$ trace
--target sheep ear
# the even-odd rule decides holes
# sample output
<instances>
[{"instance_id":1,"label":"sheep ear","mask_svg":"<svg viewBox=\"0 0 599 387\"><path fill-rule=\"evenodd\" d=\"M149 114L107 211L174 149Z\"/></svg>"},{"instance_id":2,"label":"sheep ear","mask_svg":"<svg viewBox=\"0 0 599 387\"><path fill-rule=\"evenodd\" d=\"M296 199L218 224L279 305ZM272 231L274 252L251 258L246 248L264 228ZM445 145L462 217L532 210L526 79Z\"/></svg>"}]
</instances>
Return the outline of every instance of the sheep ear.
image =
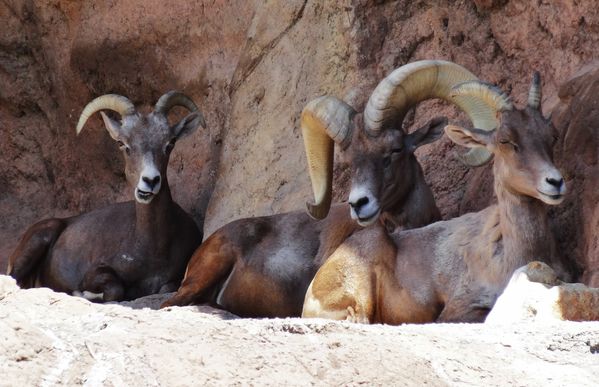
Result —
<instances>
[{"instance_id":1,"label":"sheep ear","mask_svg":"<svg viewBox=\"0 0 599 387\"><path fill-rule=\"evenodd\" d=\"M176 124L171 127L171 131L174 136L178 138L181 138L192 133L200 126L206 129L206 124L203 115L198 111L189 114Z\"/></svg>"},{"instance_id":2,"label":"sheep ear","mask_svg":"<svg viewBox=\"0 0 599 387\"><path fill-rule=\"evenodd\" d=\"M492 143L493 135L494 131L487 131L475 128L469 129L454 125L447 125L445 128L445 132L450 139L455 143L462 146L470 148L485 147L489 147Z\"/></svg>"},{"instance_id":3,"label":"sheep ear","mask_svg":"<svg viewBox=\"0 0 599 387\"><path fill-rule=\"evenodd\" d=\"M406 137L406 146L412 151L423 145L433 142L442 137L443 133L443 129L447 124L447 118L443 117L435 117L428 122L423 126L410 133Z\"/></svg>"},{"instance_id":4,"label":"sheep ear","mask_svg":"<svg viewBox=\"0 0 599 387\"><path fill-rule=\"evenodd\" d=\"M121 138L122 134L122 128L121 124L117 121L112 119L106 114L104 112L100 112L102 118L105 126L110 135L114 140L118 140Z\"/></svg>"}]
</instances>

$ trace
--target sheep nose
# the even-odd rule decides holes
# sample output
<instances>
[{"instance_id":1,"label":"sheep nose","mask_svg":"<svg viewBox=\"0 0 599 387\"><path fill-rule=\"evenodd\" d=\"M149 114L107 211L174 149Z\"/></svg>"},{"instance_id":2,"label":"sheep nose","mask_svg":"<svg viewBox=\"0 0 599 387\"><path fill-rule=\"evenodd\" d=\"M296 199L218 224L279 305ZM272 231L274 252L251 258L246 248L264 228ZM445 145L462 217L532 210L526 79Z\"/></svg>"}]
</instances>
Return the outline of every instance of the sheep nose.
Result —
<instances>
[{"instance_id":1,"label":"sheep nose","mask_svg":"<svg viewBox=\"0 0 599 387\"><path fill-rule=\"evenodd\" d=\"M148 186L151 190L152 189L160 182L160 176L158 175L153 178L150 178L146 176L143 176L142 179Z\"/></svg>"},{"instance_id":2,"label":"sheep nose","mask_svg":"<svg viewBox=\"0 0 599 387\"><path fill-rule=\"evenodd\" d=\"M545 179L547 183L559 189L562 187L564 181L563 178L557 179L551 178L547 178Z\"/></svg>"},{"instance_id":3,"label":"sheep nose","mask_svg":"<svg viewBox=\"0 0 599 387\"><path fill-rule=\"evenodd\" d=\"M362 197L357 200L352 202L349 202L350 206L355 210L357 210L362 207L369 203L369 198L367 197Z\"/></svg>"}]
</instances>

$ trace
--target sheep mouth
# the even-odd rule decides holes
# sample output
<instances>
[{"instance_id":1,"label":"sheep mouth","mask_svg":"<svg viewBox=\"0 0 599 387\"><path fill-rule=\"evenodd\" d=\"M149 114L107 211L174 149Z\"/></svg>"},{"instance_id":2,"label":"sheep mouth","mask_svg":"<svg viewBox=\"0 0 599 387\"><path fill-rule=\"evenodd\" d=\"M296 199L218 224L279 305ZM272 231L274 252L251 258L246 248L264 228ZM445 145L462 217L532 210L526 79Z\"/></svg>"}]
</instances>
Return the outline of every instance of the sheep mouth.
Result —
<instances>
[{"instance_id":1,"label":"sheep mouth","mask_svg":"<svg viewBox=\"0 0 599 387\"><path fill-rule=\"evenodd\" d=\"M365 227L369 226L376 222L381 212L381 211L380 207L373 215L366 217L357 217L357 222L360 226Z\"/></svg>"},{"instance_id":2,"label":"sheep mouth","mask_svg":"<svg viewBox=\"0 0 599 387\"><path fill-rule=\"evenodd\" d=\"M558 204L562 202L564 198L564 194L548 194L543 192L539 190L537 190L541 196L542 197L540 199L544 202L548 204Z\"/></svg>"},{"instance_id":3,"label":"sheep mouth","mask_svg":"<svg viewBox=\"0 0 599 387\"><path fill-rule=\"evenodd\" d=\"M137 188L135 192L135 197L137 201L143 204L147 204L150 203L153 198L154 194L154 193L146 191L141 190Z\"/></svg>"}]
</instances>

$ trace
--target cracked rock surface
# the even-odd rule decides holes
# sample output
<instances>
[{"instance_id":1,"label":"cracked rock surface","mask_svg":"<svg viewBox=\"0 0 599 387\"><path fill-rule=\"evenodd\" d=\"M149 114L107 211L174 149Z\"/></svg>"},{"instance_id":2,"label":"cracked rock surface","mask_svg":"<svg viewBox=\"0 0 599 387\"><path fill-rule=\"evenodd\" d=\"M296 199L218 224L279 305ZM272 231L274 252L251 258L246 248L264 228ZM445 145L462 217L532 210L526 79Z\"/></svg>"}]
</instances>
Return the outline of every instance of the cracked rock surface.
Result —
<instances>
[{"instance_id":1,"label":"cracked rock surface","mask_svg":"<svg viewBox=\"0 0 599 387\"><path fill-rule=\"evenodd\" d=\"M599 323L514 324L501 326L478 324L443 324L391 326L375 325L369 326L321 320L284 319L239 319L229 313L207 307L176 307L163 310L152 310L165 296L153 296L122 304L100 305L44 289L20 290L8 276L0 277L0 385L146 385L222 385L241 384L278 385L409 385L562 386L566 385L595 386L599 373Z\"/></svg>"}]
</instances>

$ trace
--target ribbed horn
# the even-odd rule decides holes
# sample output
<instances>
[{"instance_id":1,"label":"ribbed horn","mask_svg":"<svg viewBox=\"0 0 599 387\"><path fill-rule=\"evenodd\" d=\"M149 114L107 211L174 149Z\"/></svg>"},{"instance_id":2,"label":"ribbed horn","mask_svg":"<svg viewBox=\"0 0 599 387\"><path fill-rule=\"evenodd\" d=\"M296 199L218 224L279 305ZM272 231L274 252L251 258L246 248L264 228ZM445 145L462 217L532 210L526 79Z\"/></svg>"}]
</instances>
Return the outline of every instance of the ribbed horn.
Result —
<instances>
[{"instance_id":1,"label":"ribbed horn","mask_svg":"<svg viewBox=\"0 0 599 387\"><path fill-rule=\"evenodd\" d=\"M111 110L116 112L123 117L135 114L136 110L132 102L127 98L123 96L114 94L108 94L96 98L86 105L81 114L76 129L76 133L79 134L89 117L100 110Z\"/></svg>"},{"instance_id":2,"label":"ribbed horn","mask_svg":"<svg viewBox=\"0 0 599 387\"><path fill-rule=\"evenodd\" d=\"M540 74L537 70L533 73L533 77L528 96L528 106L536 110L540 110L540 106L542 95Z\"/></svg>"},{"instance_id":3,"label":"ribbed horn","mask_svg":"<svg viewBox=\"0 0 599 387\"><path fill-rule=\"evenodd\" d=\"M308 212L313 218L322 219L326 217L330 208L332 196L333 154L335 142L343 147L347 146L351 140L352 130L353 125L352 120L356 112L352 107L337 98L329 96L323 96L310 101L303 110L301 116L301 126L310 177L315 199L314 203L306 203Z\"/></svg>"},{"instance_id":4,"label":"ribbed horn","mask_svg":"<svg viewBox=\"0 0 599 387\"><path fill-rule=\"evenodd\" d=\"M172 108L176 106L181 106L192 112L198 111L199 110L197 106L189 97L182 93L178 91L172 90L162 95L159 99L155 105L154 111L163 115L167 115Z\"/></svg>"},{"instance_id":5,"label":"ribbed horn","mask_svg":"<svg viewBox=\"0 0 599 387\"><path fill-rule=\"evenodd\" d=\"M364 114L364 122L366 131L372 135L376 135L382 130L389 128L396 128L400 129L405 116L410 109L422 101L433 98L440 98L456 105L468 115L474 126L481 129L492 130L497 126L498 122L494 111L481 101L469 96L451 96L451 88L463 82L477 79L472 73L463 67L451 62L439 60L427 60L410 63L395 70L379 83L369 98ZM490 160L492 154L485 150L486 154L479 149L472 149L460 157L464 163L475 166L481 165Z\"/></svg>"},{"instance_id":6,"label":"ribbed horn","mask_svg":"<svg viewBox=\"0 0 599 387\"><path fill-rule=\"evenodd\" d=\"M478 80L470 81L464 82L453 87L451 94L452 97L463 96L469 96L479 99L490 107L496 112L500 112L514 109L509 97L499 88L491 84Z\"/></svg>"},{"instance_id":7,"label":"ribbed horn","mask_svg":"<svg viewBox=\"0 0 599 387\"><path fill-rule=\"evenodd\" d=\"M497 117L499 112L512 110L513 106L508 96L500 89L493 85L478 80L476 81L469 81L455 86L452 91L453 98L471 98L478 104L483 104L492 111L494 116ZM476 148L472 148L469 152L462 156L463 161L467 164L476 166L481 165L480 161L489 159L493 155L485 148L480 147ZM481 128L474 124L475 128L487 130L489 128ZM494 128L488 130L496 129Z\"/></svg>"}]
</instances>

